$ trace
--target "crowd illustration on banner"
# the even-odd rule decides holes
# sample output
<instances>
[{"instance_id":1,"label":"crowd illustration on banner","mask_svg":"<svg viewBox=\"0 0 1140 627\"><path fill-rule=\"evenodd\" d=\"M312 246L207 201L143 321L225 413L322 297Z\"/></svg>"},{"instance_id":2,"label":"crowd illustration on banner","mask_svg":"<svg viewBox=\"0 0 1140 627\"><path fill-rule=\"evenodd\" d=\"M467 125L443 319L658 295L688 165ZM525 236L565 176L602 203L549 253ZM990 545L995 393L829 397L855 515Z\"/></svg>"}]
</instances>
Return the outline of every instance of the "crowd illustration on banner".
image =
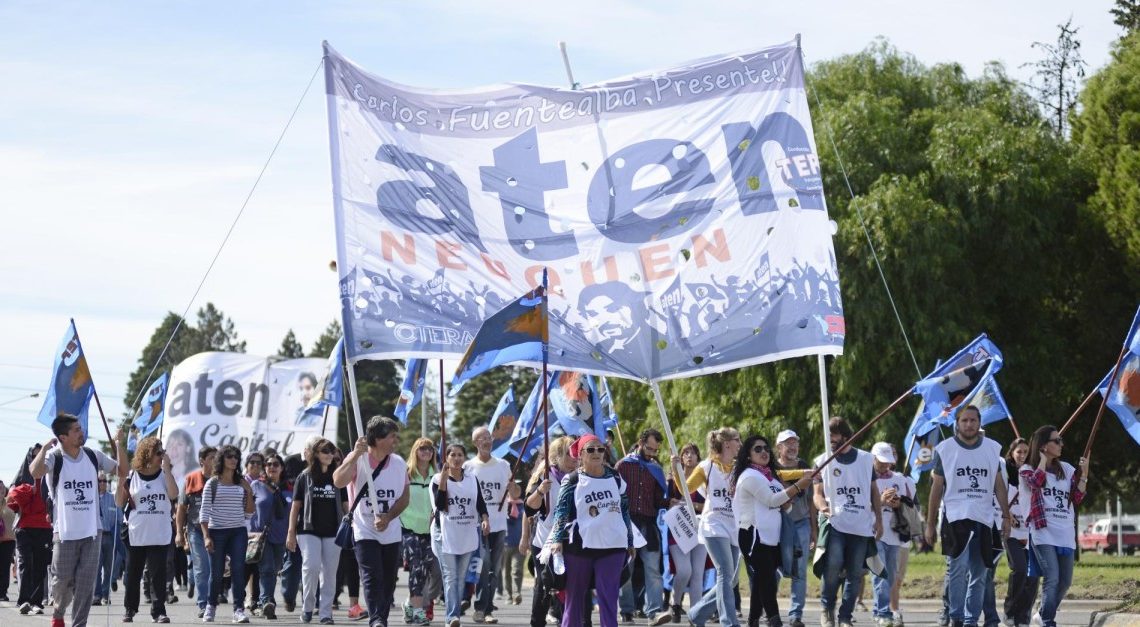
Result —
<instances>
[{"instance_id":1,"label":"crowd illustration on banner","mask_svg":"<svg viewBox=\"0 0 1140 627\"><path fill-rule=\"evenodd\" d=\"M471 227L467 217L447 216L412 229L418 209L353 202L349 154L393 155L391 126L360 122L379 113L353 99L361 80L376 95L393 88L326 48L339 275L343 335L328 357L275 359L228 352L201 352L148 377L130 419L112 436L74 320L58 347L40 420L53 434L30 449L11 492L0 485L0 538L6 534L5 506L18 513L19 615L52 614L52 627L86 626L91 608L106 605L123 577L123 623L144 612L164 624L180 578L203 623L215 622L228 604L235 624L294 614L304 623L334 624L342 586L347 588L346 618L386 627L393 609L410 625L497 623L501 606L523 604L523 570L532 572L529 624L582 627L596 610L601 627L635 623L733 627L803 627L808 611L818 613L821 627L852 627L867 577L875 626L903 627L906 599L899 599L909 554L941 545L945 561L941 625L1055 625L1072 579L1077 508L1087 495L1093 439L1107 407L1140 443L1140 308L1126 336L1120 357L1092 394L1104 399L1082 455L1064 450L1068 422L1021 435L997 382L1007 357L985 332L950 356L862 426L830 413L824 356L841 356L847 333L833 235L822 195L798 41L766 49L782 78L696 98L681 97L672 106L707 116L642 201L673 197L680 218L663 226L630 212L615 218L616 231L657 230L648 243L606 234L574 264L542 266L519 254L500 273L483 249L509 245L445 241ZM707 431L702 442L676 442L659 382L798 357L816 358L821 380L819 442L809 442L784 423L768 435L725 424ZM452 434L446 420L447 398L479 374L510 363L542 368L525 401L508 386L491 415L470 433ZM379 358L405 360L404 380L391 418L360 404L354 365ZM608 375L648 384L662 427L643 428L626 447ZM439 364L439 441L420 436L407 450L397 450L414 408L424 403L429 360ZM917 409L904 442L868 441L873 425L917 396ZM600 133L585 122L540 126L569 155ZM402 228L405 242L436 240L439 266L411 263L386 238ZM693 85L703 72L740 61L727 56L671 70L668 84ZM648 107L616 119L605 132L630 134L666 114ZM668 269L660 260L691 229L690 217L712 227ZM698 139L739 124L747 113L748 139L718 147ZM1011 569L1003 608L998 608L993 571L1004 558ZM741 165L746 151L763 173L725 176L718 189L700 188ZM486 155L453 137L439 140L473 163ZM984 430L1006 420L1017 437L1004 447ZM435 159L399 147L401 160L434 170ZM698 216L700 193L732 208ZM110 453L87 444L98 431L91 416L100 416ZM817 609L808 610L808 570L820 581ZM487 182L471 211L503 193ZM459 359L451 385L444 385L444 359ZM339 411L350 411L349 434L335 433ZM790 579L790 600L777 599L780 579ZM392 180L368 180L368 189L406 180L389 171ZM924 504L917 491L925 471L931 488ZM470 94L455 94L451 112L465 108ZM663 79L633 78L635 92ZM542 238L523 249L547 254ZM447 176L459 179L470 169L448 167Z\"/></svg>"}]
</instances>

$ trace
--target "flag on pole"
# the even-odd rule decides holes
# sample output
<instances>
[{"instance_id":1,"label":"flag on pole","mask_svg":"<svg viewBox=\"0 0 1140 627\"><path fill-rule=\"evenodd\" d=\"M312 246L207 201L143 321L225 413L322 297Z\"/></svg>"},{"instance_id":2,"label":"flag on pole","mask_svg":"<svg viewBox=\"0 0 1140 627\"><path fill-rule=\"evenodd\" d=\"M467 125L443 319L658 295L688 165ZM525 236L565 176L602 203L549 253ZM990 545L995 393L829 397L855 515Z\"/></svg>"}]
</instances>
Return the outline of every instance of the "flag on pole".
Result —
<instances>
[{"instance_id":1,"label":"flag on pole","mask_svg":"<svg viewBox=\"0 0 1140 627\"><path fill-rule=\"evenodd\" d=\"M422 397L426 378L427 359L414 358L408 360L405 365L405 376L401 386L401 391L394 410L394 416L406 425L409 411L420 403Z\"/></svg>"},{"instance_id":2,"label":"flag on pole","mask_svg":"<svg viewBox=\"0 0 1140 627\"><path fill-rule=\"evenodd\" d=\"M538 362L543 359L544 347L549 341L548 309L545 287L539 286L510 303L486 320L479 329L460 362L451 384L450 395L455 395L465 382L496 366L517 362ZM544 270L544 284L547 277Z\"/></svg>"},{"instance_id":3,"label":"flag on pole","mask_svg":"<svg viewBox=\"0 0 1140 627\"><path fill-rule=\"evenodd\" d=\"M327 408L338 409L343 405L344 397L343 391L344 363L344 339L342 335L332 350L328 359L327 374L320 382L312 397L305 408L305 415L321 416Z\"/></svg>"},{"instance_id":4,"label":"flag on pole","mask_svg":"<svg viewBox=\"0 0 1140 627\"><path fill-rule=\"evenodd\" d=\"M59 414L65 413L77 416L85 433L88 433L88 409L95 390L89 367L78 336L74 320L71 320L68 329L60 343L55 354L51 380L41 409L37 421L49 427Z\"/></svg>"},{"instance_id":5,"label":"flag on pole","mask_svg":"<svg viewBox=\"0 0 1140 627\"><path fill-rule=\"evenodd\" d=\"M164 407L168 384L168 373L164 373L150 385L144 397L143 404L139 409L131 425L138 429L138 437L143 438L157 431L163 422L164 416Z\"/></svg>"},{"instance_id":6,"label":"flag on pole","mask_svg":"<svg viewBox=\"0 0 1140 627\"><path fill-rule=\"evenodd\" d=\"M1117 370L1117 376L1109 383L1114 371L1110 370L1098 385L1098 389L1102 395L1107 397L1106 406L1116 414L1124 428L1136 442L1140 444L1140 309L1139 307L1125 342L1126 352Z\"/></svg>"},{"instance_id":7,"label":"flag on pole","mask_svg":"<svg viewBox=\"0 0 1140 627\"><path fill-rule=\"evenodd\" d=\"M566 434L578 436L593 432L600 440L605 441L605 421L597 389L592 377L584 373L561 371L552 376L549 396L552 409L558 422Z\"/></svg>"},{"instance_id":8,"label":"flag on pole","mask_svg":"<svg viewBox=\"0 0 1140 627\"><path fill-rule=\"evenodd\" d=\"M516 400L514 388L512 383L501 398L488 425L493 440L492 450L509 441L519 417L519 408Z\"/></svg>"},{"instance_id":9,"label":"flag on pole","mask_svg":"<svg viewBox=\"0 0 1140 627\"><path fill-rule=\"evenodd\" d=\"M541 413L541 401L543 392L541 376L535 383L520 412L513 431L507 440L496 447L493 451L494 456L501 458L509 455L519 457L524 461L528 461L543 443L543 434L541 429L534 428L527 448L524 452L521 447ZM556 371L547 375L548 385L556 381ZM560 429L556 420L551 430L553 435L555 428Z\"/></svg>"},{"instance_id":10,"label":"flag on pole","mask_svg":"<svg viewBox=\"0 0 1140 627\"><path fill-rule=\"evenodd\" d=\"M1009 419L1012 415L995 379L991 376L986 378L962 404L967 405L973 405L978 408L981 415L981 426L985 426L1003 420Z\"/></svg>"},{"instance_id":11,"label":"flag on pole","mask_svg":"<svg viewBox=\"0 0 1140 627\"><path fill-rule=\"evenodd\" d=\"M917 482L921 474L933 468L934 450L941 438L941 430L939 424L919 423L923 415L923 406L921 403L919 409L906 436L906 450L910 477Z\"/></svg>"},{"instance_id":12,"label":"flag on pole","mask_svg":"<svg viewBox=\"0 0 1140 627\"><path fill-rule=\"evenodd\" d=\"M605 377L601 376L598 383L599 395L599 401L604 417L604 426L607 430L617 427L618 419L612 395Z\"/></svg>"},{"instance_id":13,"label":"flag on pole","mask_svg":"<svg viewBox=\"0 0 1140 627\"><path fill-rule=\"evenodd\" d=\"M982 334L949 359L942 363L928 376L915 384L914 393L922 397L923 405L920 409L920 415L916 416L919 426L915 433L926 433L926 425L938 424L951 425L954 420L953 412L973 395L978 388L1001 369L1004 361L1001 352L986 334Z\"/></svg>"}]
</instances>

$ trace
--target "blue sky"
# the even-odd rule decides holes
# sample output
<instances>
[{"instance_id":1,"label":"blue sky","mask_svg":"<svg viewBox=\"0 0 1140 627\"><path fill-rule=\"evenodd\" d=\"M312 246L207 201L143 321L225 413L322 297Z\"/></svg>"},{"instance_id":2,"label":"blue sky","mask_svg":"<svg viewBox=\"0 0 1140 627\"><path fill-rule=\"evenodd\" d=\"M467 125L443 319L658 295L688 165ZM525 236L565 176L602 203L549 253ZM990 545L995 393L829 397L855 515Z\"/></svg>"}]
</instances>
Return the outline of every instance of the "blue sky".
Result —
<instances>
[{"instance_id":1,"label":"blue sky","mask_svg":"<svg viewBox=\"0 0 1140 627\"><path fill-rule=\"evenodd\" d=\"M1029 78L1020 65L1039 58L1031 43L1054 39L1058 24L1073 16L1091 70L1105 65L1118 30L1108 13L1111 1L776 3L738 0L706 3L667 1L501 2L45 2L10 1L0 4L0 211L0 303L0 479L10 480L26 447L51 435L33 420L40 401L20 398L46 388L52 354L71 316L76 319L108 417L123 415L125 382L149 336L167 311L182 311L318 63L322 39L378 75L406 84L435 87L466 87L510 81L560 85L566 81L556 42L567 41L576 78L584 84L720 53L757 48L801 36L808 63L860 50L879 35L928 64L955 60L976 77L990 60L1001 61L1016 78ZM290 327L307 347L337 313L336 278L326 267L335 254L322 79L319 75L193 309L211 300L233 319L251 354L272 354Z\"/></svg>"}]
</instances>

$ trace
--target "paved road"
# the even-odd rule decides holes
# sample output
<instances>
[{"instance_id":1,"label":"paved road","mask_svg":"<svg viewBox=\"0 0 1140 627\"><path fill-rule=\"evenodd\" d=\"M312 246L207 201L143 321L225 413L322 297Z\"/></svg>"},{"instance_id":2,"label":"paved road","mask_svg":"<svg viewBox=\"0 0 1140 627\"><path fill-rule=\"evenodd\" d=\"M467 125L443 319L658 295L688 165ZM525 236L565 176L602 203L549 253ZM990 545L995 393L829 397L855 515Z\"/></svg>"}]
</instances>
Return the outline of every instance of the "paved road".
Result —
<instances>
[{"instance_id":1,"label":"paved road","mask_svg":"<svg viewBox=\"0 0 1140 627\"><path fill-rule=\"evenodd\" d=\"M1067 627L1088 626L1092 612L1115 605L1115 601L1083 601L1074 600L1063 603L1059 624ZM904 601L903 610L907 625L917 627L921 625L935 625L940 603L932 600ZM50 623L50 607L44 616L21 616L12 603L0 603L0 627L47 627ZM113 605L92 608L88 627L122 625L122 586L120 591L112 595ZM524 603L520 606L506 605L503 601L498 602L502 609L496 612L500 625L506 627L529 627L529 595L524 594ZM180 602L166 607L173 625L201 625L195 604L185 601L183 592L179 592ZM287 613L279 607L277 620L271 621L257 617L251 617L251 624L302 625L299 613ZM348 620L345 608L333 613L337 625L365 625L365 621L355 622ZM855 612L856 627L873 627L872 616L866 612ZM809 603L808 614L804 620L809 627L819 625L817 605ZM230 608L220 608L217 624L230 625ZM402 612L393 610L391 627L403 627ZM151 624L145 608L136 618L137 623ZM400 585L396 596L401 602L406 595L406 587ZM435 625L442 626L442 607L436 611ZM780 607L785 610L789 604L788 599L780 599ZM645 627L645 620L639 620L634 627ZM463 625L470 627L473 623L466 619ZM70 618L64 620L71 627Z\"/></svg>"}]
</instances>

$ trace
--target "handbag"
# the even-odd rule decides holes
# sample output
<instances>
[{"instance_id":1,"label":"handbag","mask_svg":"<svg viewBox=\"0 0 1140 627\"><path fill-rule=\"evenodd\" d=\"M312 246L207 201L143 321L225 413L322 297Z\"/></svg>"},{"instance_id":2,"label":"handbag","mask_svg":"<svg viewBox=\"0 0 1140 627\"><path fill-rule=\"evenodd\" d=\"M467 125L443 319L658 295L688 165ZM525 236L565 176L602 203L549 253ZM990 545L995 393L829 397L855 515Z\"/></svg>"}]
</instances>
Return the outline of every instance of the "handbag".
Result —
<instances>
[{"instance_id":1,"label":"handbag","mask_svg":"<svg viewBox=\"0 0 1140 627\"><path fill-rule=\"evenodd\" d=\"M899 507L895 511L891 527L905 543L913 537L922 536L925 524L914 500L907 496L901 496Z\"/></svg>"},{"instance_id":2,"label":"handbag","mask_svg":"<svg viewBox=\"0 0 1140 627\"><path fill-rule=\"evenodd\" d=\"M368 486L366 483L355 498L348 512L341 520L338 526L334 541L337 546L344 550L349 550L353 549L355 542L352 520L354 512L364 496L368 495ZM387 458L372 472L372 479L375 480L384 467L387 465Z\"/></svg>"},{"instance_id":3,"label":"handbag","mask_svg":"<svg viewBox=\"0 0 1140 627\"><path fill-rule=\"evenodd\" d=\"M267 535L264 531L262 532L249 532L245 558L246 564L258 564L263 557Z\"/></svg>"}]
</instances>

